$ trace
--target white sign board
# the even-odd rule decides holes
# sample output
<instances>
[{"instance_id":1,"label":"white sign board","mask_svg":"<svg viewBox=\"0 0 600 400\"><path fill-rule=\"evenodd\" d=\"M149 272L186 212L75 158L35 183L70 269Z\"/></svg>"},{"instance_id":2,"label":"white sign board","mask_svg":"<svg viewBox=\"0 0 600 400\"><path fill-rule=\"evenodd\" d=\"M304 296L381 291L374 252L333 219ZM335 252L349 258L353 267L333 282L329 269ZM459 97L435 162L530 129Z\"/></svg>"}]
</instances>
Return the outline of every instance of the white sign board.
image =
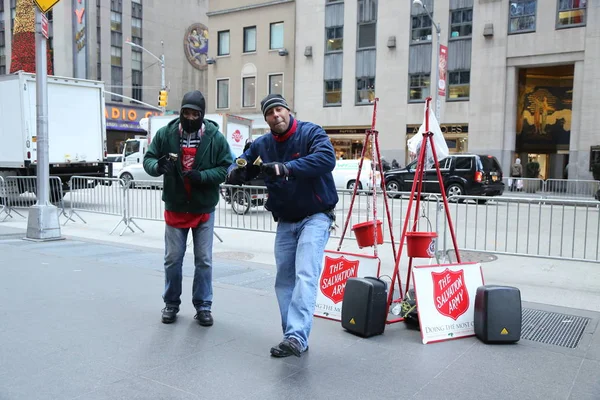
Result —
<instances>
[{"instance_id":1,"label":"white sign board","mask_svg":"<svg viewBox=\"0 0 600 400\"><path fill-rule=\"evenodd\" d=\"M243 153L243 149L245 145L247 139L249 139L250 134L250 130L249 126L235 123L232 119L227 121L227 139L231 149L237 158Z\"/></svg>"},{"instance_id":2,"label":"white sign board","mask_svg":"<svg viewBox=\"0 0 600 400\"><path fill-rule=\"evenodd\" d=\"M346 283L349 278L362 277L379 277L380 262L379 258L372 256L360 254L356 254L326 250L323 259L323 268L318 283L318 289L314 316L341 321L341 312L343 299Z\"/></svg>"},{"instance_id":3,"label":"white sign board","mask_svg":"<svg viewBox=\"0 0 600 400\"><path fill-rule=\"evenodd\" d=\"M483 276L480 263L463 263L459 264L417 266L412 269L422 341L424 344L470 336L474 336L474 308L476 291L478 287L483 285Z\"/></svg>"}]
</instances>

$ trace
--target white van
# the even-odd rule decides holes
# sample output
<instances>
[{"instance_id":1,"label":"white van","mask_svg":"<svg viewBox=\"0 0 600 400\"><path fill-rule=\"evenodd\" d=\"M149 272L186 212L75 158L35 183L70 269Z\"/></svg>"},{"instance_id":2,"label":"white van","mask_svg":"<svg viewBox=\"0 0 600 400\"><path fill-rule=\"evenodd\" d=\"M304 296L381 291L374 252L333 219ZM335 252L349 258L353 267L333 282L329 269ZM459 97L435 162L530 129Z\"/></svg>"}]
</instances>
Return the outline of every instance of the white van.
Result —
<instances>
[{"instance_id":1,"label":"white van","mask_svg":"<svg viewBox=\"0 0 600 400\"><path fill-rule=\"evenodd\" d=\"M341 189L353 189L355 184L360 160L356 159L357 160L337 160L335 168L332 172L336 188ZM359 190L372 190L372 170L371 161L366 158L363 162L360 180L358 187ZM376 183L378 189L381 183L381 177L379 171L375 171Z\"/></svg>"}]
</instances>

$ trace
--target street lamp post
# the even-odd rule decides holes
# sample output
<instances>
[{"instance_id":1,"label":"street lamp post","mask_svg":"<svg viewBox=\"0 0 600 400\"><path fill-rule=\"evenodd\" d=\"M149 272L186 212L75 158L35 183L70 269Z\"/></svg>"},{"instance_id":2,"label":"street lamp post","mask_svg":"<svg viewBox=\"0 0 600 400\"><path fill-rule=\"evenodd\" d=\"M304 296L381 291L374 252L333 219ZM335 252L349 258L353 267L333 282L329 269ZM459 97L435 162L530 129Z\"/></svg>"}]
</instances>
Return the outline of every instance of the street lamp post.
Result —
<instances>
[{"instance_id":1,"label":"street lamp post","mask_svg":"<svg viewBox=\"0 0 600 400\"><path fill-rule=\"evenodd\" d=\"M433 93L435 97L435 106L436 104L435 113L436 117L439 123L440 121L440 113L441 101L439 97L438 89L439 81L439 67L440 45L441 45L440 40L441 28L439 23L435 23L433 19L432 15L422 0L413 0L413 5L421 6L425 10L432 24L435 28L437 35L436 69L436 76L435 85L432 83L431 85Z\"/></svg>"},{"instance_id":2,"label":"street lamp post","mask_svg":"<svg viewBox=\"0 0 600 400\"><path fill-rule=\"evenodd\" d=\"M133 47L139 48L147 53L154 58L160 63L161 71L161 90L166 90L165 73L165 60L164 53L159 57L154 54L142 46L128 40L124 42ZM164 43L165 42L161 41L161 46L164 47ZM165 110L165 107L161 107L164 114Z\"/></svg>"}]
</instances>

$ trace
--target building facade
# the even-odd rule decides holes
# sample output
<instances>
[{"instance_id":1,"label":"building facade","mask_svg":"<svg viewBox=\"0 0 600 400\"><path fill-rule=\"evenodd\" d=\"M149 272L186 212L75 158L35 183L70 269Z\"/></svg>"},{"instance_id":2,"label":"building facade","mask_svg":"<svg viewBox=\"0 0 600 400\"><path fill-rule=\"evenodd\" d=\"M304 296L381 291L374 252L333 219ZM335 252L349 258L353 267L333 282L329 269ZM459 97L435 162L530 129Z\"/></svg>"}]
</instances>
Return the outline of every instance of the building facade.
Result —
<instances>
[{"instance_id":1,"label":"building facade","mask_svg":"<svg viewBox=\"0 0 600 400\"><path fill-rule=\"evenodd\" d=\"M209 55L207 109L212 113L234 114L253 120L253 135L259 135L267 131L268 127L261 112L260 102L267 94L276 93L283 95L293 110L295 105L294 82L295 7L297 3L293 0L222 0L209 2L208 25L216 44L210 48Z\"/></svg>"},{"instance_id":2,"label":"building facade","mask_svg":"<svg viewBox=\"0 0 600 400\"><path fill-rule=\"evenodd\" d=\"M451 152L489 153L499 159L506 174L517 155L526 163L539 162L541 177L548 178L569 178L591 179L590 163L600 161L600 136L593 117L600 104L600 70L596 67L600 54L600 2L579 0L423 0L426 9L410 1L344 0L305 0L297 3L295 105L297 117L321 124L330 135L339 156L351 158L359 157L365 129L370 127L373 109L371 101L378 97L377 127L383 155L389 160L396 159L402 165L409 161L406 143L423 121L424 99L431 94L433 98L439 63L442 67L439 74L445 81L440 98L440 122ZM439 24L442 53L438 64L438 45L432 20Z\"/></svg>"},{"instance_id":3,"label":"building facade","mask_svg":"<svg viewBox=\"0 0 600 400\"><path fill-rule=\"evenodd\" d=\"M63 0L58 2L48 14L49 24L49 37L48 45L51 50L54 70L54 75L104 81L106 90L118 95L106 94L107 146L109 153L119 152L123 141L137 134L146 134L138 125L140 118L161 112L131 100L135 99L153 106L158 106L158 97L162 84L159 58L164 55L164 79L168 94L166 110L179 111L183 93L197 88L205 93L207 86L207 74L208 30L206 25L208 6L208 0L172 0L168 1L150 0ZM0 74L8 73L10 69L11 38L17 0L0 0Z\"/></svg>"}]
</instances>

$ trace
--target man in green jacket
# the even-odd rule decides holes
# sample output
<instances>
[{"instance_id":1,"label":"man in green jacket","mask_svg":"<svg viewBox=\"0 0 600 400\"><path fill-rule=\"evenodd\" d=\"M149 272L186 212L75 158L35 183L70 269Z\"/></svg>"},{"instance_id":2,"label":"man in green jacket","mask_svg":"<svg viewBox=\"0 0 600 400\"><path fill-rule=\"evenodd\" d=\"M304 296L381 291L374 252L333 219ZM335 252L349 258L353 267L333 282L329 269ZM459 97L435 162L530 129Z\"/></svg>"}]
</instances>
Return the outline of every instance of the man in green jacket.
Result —
<instances>
[{"instance_id":1,"label":"man in green jacket","mask_svg":"<svg viewBox=\"0 0 600 400\"><path fill-rule=\"evenodd\" d=\"M188 232L191 229L193 235L195 268L192 291L192 301L196 311L195 318L201 326L211 326L213 322L211 311L213 293L212 288L212 255L215 207L219 199L219 185L226 180L227 169L233 161L228 143L215 122L204 119L205 111L205 99L200 91L187 92L183 98L180 115L156 133L145 155L143 165L145 170L149 175L157 177L163 175L164 188L162 198L165 204L165 289L163 295L165 306L162 312L162 323L175 322L181 301L182 283L182 265L185 252Z\"/></svg>"}]
</instances>

